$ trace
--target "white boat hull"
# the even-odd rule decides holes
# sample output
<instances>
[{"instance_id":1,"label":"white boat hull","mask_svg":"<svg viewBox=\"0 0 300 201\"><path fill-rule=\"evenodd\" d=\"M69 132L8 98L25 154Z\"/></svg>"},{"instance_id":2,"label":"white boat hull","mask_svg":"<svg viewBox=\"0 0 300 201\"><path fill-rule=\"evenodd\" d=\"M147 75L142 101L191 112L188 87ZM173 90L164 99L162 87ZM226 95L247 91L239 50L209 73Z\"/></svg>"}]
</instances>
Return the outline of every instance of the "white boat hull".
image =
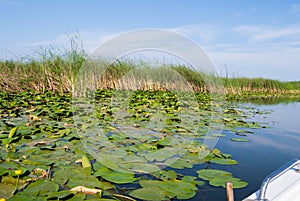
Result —
<instances>
[{"instance_id":1,"label":"white boat hull","mask_svg":"<svg viewBox=\"0 0 300 201\"><path fill-rule=\"evenodd\" d=\"M300 201L300 159L295 159L282 167L265 178L260 189L242 201Z\"/></svg>"}]
</instances>

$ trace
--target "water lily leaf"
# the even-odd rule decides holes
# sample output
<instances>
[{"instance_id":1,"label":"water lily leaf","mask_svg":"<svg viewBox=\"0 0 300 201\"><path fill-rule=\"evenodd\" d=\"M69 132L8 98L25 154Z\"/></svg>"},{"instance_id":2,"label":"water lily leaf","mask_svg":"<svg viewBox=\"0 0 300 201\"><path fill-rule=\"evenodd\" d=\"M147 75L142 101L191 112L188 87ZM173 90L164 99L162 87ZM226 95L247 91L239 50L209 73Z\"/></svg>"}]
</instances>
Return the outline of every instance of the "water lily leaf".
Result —
<instances>
[{"instance_id":1,"label":"water lily leaf","mask_svg":"<svg viewBox=\"0 0 300 201\"><path fill-rule=\"evenodd\" d=\"M139 183L142 187L147 188L157 187L158 186L160 181L156 180L140 180Z\"/></svg>"},{"instance_id":2,"label":"water lily leaf","mask_svg":"<svg viewBox=\"0 0 300 201\"><path fill-rule=\"evenodd\" d=\"M231 158L233 156L230 154L222 153L222 157L225 158Z\"/></svg>"},{"instance_id":3,"label":"water lily leaf","mask_svg":"<svg viewBox=\"0 0 300 201\"><path fill-rule=\"evenodd\" d=\"M57 183L47 180L38 180L28 185L26 189L21 193L23 193L27 195L43 196L48 195L53 192L55 192L59 190L59 187Z\"/></svg>"},{"instance_id":4,"label":"water lily leaf","mask_svg":"<svg viewBox=\"0 0 300 201\"><path fill-rule=\"evenodd\" d=\"M68 201L81 201L85 200L86 196L86 194L82 193L77 193L77 194L72 197L73 198L68 199Z\"/></svg>"},{"instance_id":5,"label":"water lily leaf","mask_svg":"<svg viewBox=\"0 0 300 201\"><path fill-rule=\"evenodd\" d=\"M166 137L158 141L158 144L162 146L167 146L171 144L173 140L171 137Z\"/></svg>"},{"instance_id":6,"label":"water lily leaf","mask_svg":"<svg viewBox=\"0 0 300 201\"><path fill-rule=\"evenodd\" d=\"M134 163L130 169L131 170L135 172L143 173L147 173L156 172L161 170L158 166L154 164L142 163Z\"/></svg>"},{"instance_id":7,"label":"water lily leaf","mask_svg":"<svg viewBox=\"0 0 300 201\"><path fill-rule=\"evenodd\" d=\"M160 201L165 200L165 191L157 187L149 187L145 188L142 188L134 190L133 191L129 193L129 195L142 200L153 201Z\"/></svg>"},{"instance_id":8,"label":"water lily leaf","mask_svg":"<svg viewBox=\"0 0 300 201\"><path fill-rule=\"evenodd\" d=\"M4 139L7 138L7 134L3 133L0 133L0 139ZM2 129L1 127L0 130Z\"/></svg>"},{"instance_id":9,"label":"water lily leaf","mask_svg":"<svg viewBox=\"0 0 300 201\"><path fill-rule=\"evenodd\" d=\"M115 159L113 162L113 160L106 157L103 157L99 162L103 165L110 169L114 170L118 172L131 173L130 171L126 170L126 169L121 167L117 165L114 161L119 160L115 158L113 159Z\"/></svg>"},{"instance_id":10,"label":"water lily leaf","mask_svg":"<svg viewBox=\"0 0 300 201\"><path fill-rule=\"evenodd\" d=\"M136 201L136 200L127 196L122 195L118 194L112 194L112 196L120 200L125 201Z\"/></svg>"},{"instance_id":11,"label":"water lily leaf","mask_svg":"<svg viewBox=\"0 0 300 201\"><path fill-rule=\"evenodd\" d=\"M165 180L168 179L176 179L177 177L177 173L173 170L170 170L166 171L162 171L161 174L161 178Z\"/></svg>"},{"instance_id":12,"label":"water lily leaf","mask_svg":"<svg viewBox=\"0 0 300 201\"><path fill-rule=\"evenodd\" d=\"M186 176L182 177L182 179L180 179L184 182L186 182L190 183L194 182L197 177L193 176L184 175Z\"/></svg>"},{"instance_id":13,"label":"water lily leaf","mask_svg":"<svg viewBox=\"0 0 300 201\"><path fill-rule=\"evenodd\" d=\"M197 171L199 179L200 178L206 180L210 180L216 178L229 178L227 177L231 178L232 176L233 175L229 172L221 170L211 169L202 169Z\"/></svg>"},{"instance_id":14,"label":"water lily leaf","mask_svg":"<svg viewBox=\"0 0 300 201\"><path fill-rule=\"evenodd\" d=\"M180 179L184 182L191 183L191 184L200 186L204 185L204 182L203 181L199 181L195 179L198 177L192 176L187 176L187 175L181 178L183 179Z\"/></svg>"},{"instance_id":15,"label":"water lily leaf","mask_svg":"<svg viewBox=\"0 0 300 201\"><path fill-rule=\"evenodd\" d=\"M232 141L241 142L249 142L249 140L244 138L231 138Z\"/></svg>"},{"instance_id":16,"label":"water lily leaf","mask_svg":"<svg viewBox=\"0 0 300 201\"><path fill-rule=\"evenodd\" d=\"M158 183L160 188L161 188L166 191L173 193L174 195L178 195L187 193L188 192L195 191L198 189L193 184L185 182L178 180L166 180L168 181L163 181Z\"/></svg>"},{"instance_id":17,"label":"water lily leaf","mask_svg":"<svg viewBox=\"0 0 300 201\"><path fill-rule=\"evenodd\" d=\"M22 201L20 200L24 201L22 200L38 201L47 201L47 198L45 197L37 197L30 195L17 195L19 194L16 195L8 200L11 201Z\"/></svg>"},{"instance_id":18,"label":"water lily leaf","mask_svg":"<svg viewBox=\"0 0 300 201\"><path fill-rule=\"evenodd\" d=\"M202 181L195 181L196 185L201 186L203 186L205 183Z\"/></svg>"},{"instance_id":19,"label":"water lily leaf","mask_svg":"<svg viewBox=\"0 0 300 201\"><path fill-rule=\"evenodd\" d=\"M228 158L214 158L209 161L216 164L228 165L232 165L237 164L239 163L235 160Z\"/></svg>"},{"instance_id":20,"label":"water lily leaf","mask_svg":"<svg viewBox=\"0 0 300 201\"><path fill-rule=\"evenodd\" d=\"M82 161L82 167L90 171L89 172L93 171L92 170L92 166L89 160L86 156L83 156L82 159L81 163Z\"/></svg>"},{"instance_id":21,"label":"water lily leaf","mask_svg":"<svg viewBox=\"0 0 300 201\"><path fill-rule=\"evenodd\" d=\"M189 191L187 192L178 194L176 197L178 197L176 198L180 200L185 199L189 199L194 197L195 195L196 197L196 191Z\"/></svg>"},{"instance_id":22,"label":"water lily leaf","mask_svg":"<svg viewBox=\"0 0 300 201\"><path fill-rule=\"evenodd\" d=\"M176 154L176 150L175 148L167 147L166 148L160 149L156 151L152 152L148 154L145 154L145 158L150 161L154 161L155 160L159 161L163 161L175 155Z\"/></svg>"},{"instance_id":23,"label":"water lily leaf","mask_svg":"<svg viewBox=\"0 0 300 201\"><path fill-rule=\"evenodd\" d=\"M73 195L73 193L68 190L62 190L64 191L54 192L49 194L47 198L48 199L55 199L55 198L59 200L62 199L67 199L68 197L72 197Z\"/></svg>"},{"instance_id":24,"label":"water lily leaf","mask_svg":"<svg viewBox=\"0 0 300 201\"><path fill-rule=\"evenodd\" d=\"M6 168L0 167L0 176L4 175L9 172L8 171Z\"/></svg>"},{"instance_id":25,"label":"water lily leaf","mask_svg":"<svg viewBox=\"0 0 300 201\"><path fill-rule=\"evenodd\" d=\"M218 187L222 187L225 188L225 183L227 182L231 182L233 184L233 188L243 188L247 186L249 184L246 182L242 181L238 178L213 178L215 179L211 179L209 182L210 185Z\"/></svg>"},{"instance_id":26,"label":"water lily leaf","mask_svg":"<svg viewBox=\"0 0 300 201\"><path fill-rule=\"evenodd\" d=\"M137 180L138 179L134 177L134 174L125 173L119 172L112 172L104 175L102 175L102 179L103 178L108 181L115 183L120 184L130 183Z\"/></svg>"},{"instance_id":27,"label":"water lily leaf","mask_svg":"<svg viewBox=\"0 0 300 201\"><path fill-rule=\"evenodd\" d=\"M51 164L51 162L46 160L39 161L31 160L25 159L27 160L23 160L23 164L32 165L46 165Z\"/></svg>"},{"instance_id":28,"label":"water lily leaf","mask_svg":"<svg viewBox=\"0 0 300 201\"><path fill-rule=\"evenodd\" d=\"M98 177L99 176L100 176L113 172L112 170L107 168L108 167L101 167L103 168L99 168L94 174L94 176Z\"/></svg>"},{"instance_id":29,"label":"water lily leaf","mask_svg":"<svg viewBox=\"0 0 300 201\"><path fill-rule=\"evenodd\" d=\"M91 188L96 188L94 187L105 189L105 190L109 188L106 184L101 182L94 176L89 173L82 171L81 167L68 166L57 170L54 173L54 181L60 184L66 185L67 186L71 188L78 186L83 186Z\"/></svg>"},{"instance_id":30,"label":"water lily leaf","mask_svg":"<svg viewBox=\"0 0 300 201\"><path fill-rule=\"evenodd\" d=\"M1 197L5 197L7 198L11 196L15 190L15 181L14 181L10 183L4 182L6 183L1 182L3 183L0 183L0 193Z\"/></svg>"},{"instance_id":31,"label":"water lily leaf","mask_svg":"<svg viewBox=\"0 0 300 201\"><path fill-rule=\"evenodd\" d=\"M186 160L179 158L181 159L173 158L172 159L168 159L166 160L166 164L171 167L177 169L192 168L193 166L194 165Z\"/></svg>"},{"instance_id":32,"label":"water lily leaf","mask_svg":"<svg viewBox=\"0 0 300 201\"><path fill-rule=\"evenodd\" d=\"M216 148L212 150L211 153L213 153L215 155L220 155L221 153L222 152L218 149Z\"/></svg>"}]
</instances>

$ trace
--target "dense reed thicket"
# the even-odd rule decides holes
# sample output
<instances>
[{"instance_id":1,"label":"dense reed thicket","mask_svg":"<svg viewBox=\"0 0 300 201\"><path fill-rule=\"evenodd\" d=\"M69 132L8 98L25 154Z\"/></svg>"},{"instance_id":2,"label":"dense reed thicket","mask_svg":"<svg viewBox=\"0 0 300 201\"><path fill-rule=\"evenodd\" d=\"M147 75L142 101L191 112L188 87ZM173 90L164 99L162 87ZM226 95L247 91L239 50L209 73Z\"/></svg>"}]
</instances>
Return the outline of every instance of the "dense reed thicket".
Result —
<instances>
[{"instance_id":1,"label":"dense reed thicket","mask_svg":"<svg viewBox=\"0 0 300 201\"><path fill-rule=\"evenodd\" d=\"M162 65L154 68L146 65L143 62L143 67L139 67L139 63L127 61L117 61L113 63L109 63L104 61L93 61L92 65L84 52L77 46L72 46L71 51L67 51L58 53L51 50L45 50L38 58L25 61L0 61L0 91L16 92L30 90L41 92L50 91L54 93L71 93L82 69L93 66L92 75L93 84L100 89L133 89L156 90L174 89L185 90L191 90L199 92L210 92L220 90L220 86L225 86L221 89L228 94L241 94L245 92L283 94L300 94L300 82L283 82L275 80L260 78L219 78L214 75L209 75L197 72L185 66L177 65ZM92 81L90 78L85 81Z\"/></svg>"}]
</instances>

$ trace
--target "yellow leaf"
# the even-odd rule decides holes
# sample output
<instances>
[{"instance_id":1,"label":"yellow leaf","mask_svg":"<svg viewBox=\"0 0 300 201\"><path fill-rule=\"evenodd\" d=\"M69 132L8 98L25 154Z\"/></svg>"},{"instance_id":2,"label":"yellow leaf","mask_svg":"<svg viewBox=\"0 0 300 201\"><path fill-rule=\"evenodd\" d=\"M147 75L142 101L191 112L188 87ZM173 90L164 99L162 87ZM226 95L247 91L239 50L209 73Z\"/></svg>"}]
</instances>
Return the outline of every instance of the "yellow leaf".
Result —
<instances>
[{"instance_id":1,"label":"yellow leaf","mask_svg":"<svg viewBox=\"0 0 300 201\"><path fill-rule=\"evenodd\" d=\"M82 167L85 168L91 168L91 164L89 160L86 156L83 156L82 159L81 163L82 161Z\"/></svg>"},{"instance_id":2,"label":"yellow leaf","mask_svg":"<svg viewBox=\"0 0 300 201\"><path fill-rule=\"evenodd\" d=\"M16 132L17 131L17 127L15 127L11 129L9 134L8 138L12 138Z\"/></svg>"}]
</instances>

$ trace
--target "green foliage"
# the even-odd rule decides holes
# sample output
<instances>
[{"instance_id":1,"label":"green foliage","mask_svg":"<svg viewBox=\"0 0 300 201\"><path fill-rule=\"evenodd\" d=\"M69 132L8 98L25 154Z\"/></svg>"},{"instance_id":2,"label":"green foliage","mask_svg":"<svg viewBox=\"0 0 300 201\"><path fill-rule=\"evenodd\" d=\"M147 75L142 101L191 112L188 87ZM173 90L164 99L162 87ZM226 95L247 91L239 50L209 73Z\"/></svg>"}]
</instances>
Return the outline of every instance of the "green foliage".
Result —
<instances>
[{"instance_id":1,"label":"green foliage","mask_svg":"<svg viewBox=\"0 0 300 201\"><path fill-rule=\"evenodd\" d=\"M248 184L247 182L241 181L242 180L238 178L234 178L231 173L225 171L212 169L203 169L198 171L197 171L199 179L200 178L206 180L208 180L210 185L218 187L220 186L224 188L225 188L225 183L228 182L232 182L233 186L233 188L243 188L247 186Z\"/></svg>"},{"instance_id":2,"label":"green foliage","mask_svg":"<svg viewBox=\"0 0 300 201\"><path fill-rule=\"evenodd\" d=\"M253 128L262 127L257 122L247 122L247 117L267 113L256 108L236 106L231 103L223 102L215 108L215 103L211 103L209 94L203 93L198 93L162 91L145 91L141 90L131 91L97 90L93 101L95 108L95 115L90 117L74 103L75 110L71 110L72 100L69 94L54 94L50 92L40 93L25 92L15 93L0 92L0 190L0 196L14 200L119 200L132 200L136 198L146 200L158 200L189 199L195 196L197 191L205 182L215 186L222 186L224 175L217 173L204 174L198 171L199 177L191 176L196 173L194 168L202 164L206 165L216 164L220 167L237 164L231 154L227 154L216 148L210 149L201 141L205 139L210 140L222 137L226 140L227 134L213 132L208 134L209 124L213 115L221 115L219 121L224 125L224 129L234 135L253 135ZM80 186L102 192L102 195L80 193L76 194L70 193L70 189ZM246 183L226 172L229 180L233 182L235 188L245 187ZM149 122L157 120L165 125L160 128L152 127L148 129ZM82 125L74 126L74 116L85 119ZM90 149L99 155L88 155L86 148L82 143L87 143ZM104 130L99 133L93 134L93 123ZM126 108L121 103L127 95ZM123 190L123 185L134 187ZM194 101L190 101L190 96L195 96Z\"/></svg>"}]
</instances>

